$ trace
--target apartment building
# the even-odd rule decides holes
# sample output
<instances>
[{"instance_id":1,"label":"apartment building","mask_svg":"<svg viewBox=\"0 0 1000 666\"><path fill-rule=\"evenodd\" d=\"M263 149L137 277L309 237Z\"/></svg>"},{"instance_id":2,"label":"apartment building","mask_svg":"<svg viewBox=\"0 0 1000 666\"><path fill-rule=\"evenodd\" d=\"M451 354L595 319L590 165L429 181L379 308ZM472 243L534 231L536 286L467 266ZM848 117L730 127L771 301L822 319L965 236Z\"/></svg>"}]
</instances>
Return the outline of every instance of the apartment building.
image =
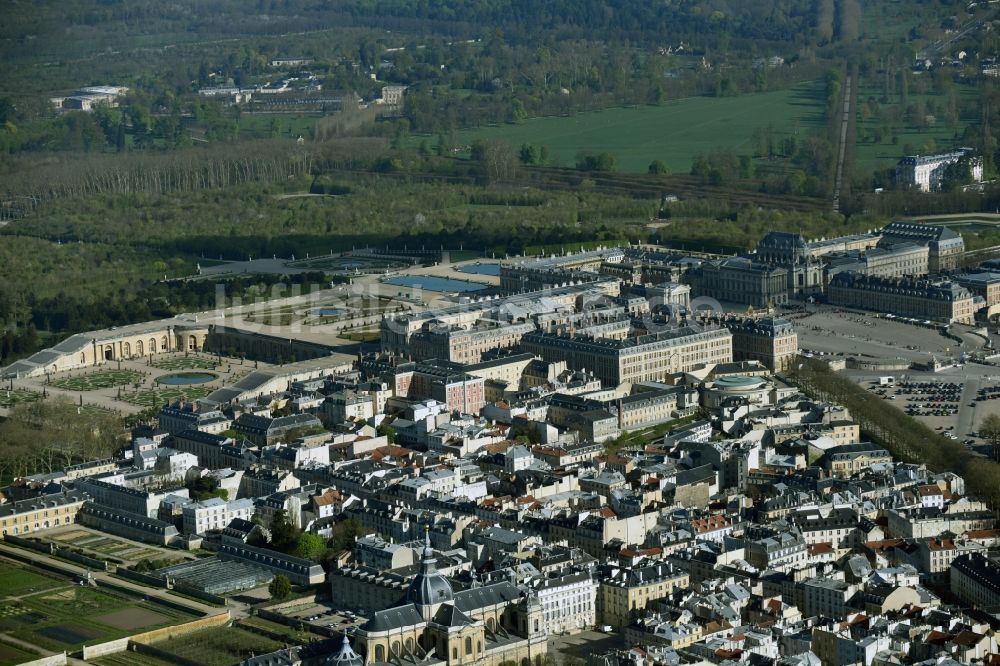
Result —
<instances>
[{"instance_id":1,"label":"apartment building","mask_svg":"<svg viewBox=\"0 0 1000 666\"><path fill-rule=\"evenodd\" d=\"M566 571L546 577L532 579L528 584L535 593L542 610L542 631L548 635L557 635L563 633L578 633L594 626L597 621L597 594L598 584L589 571Z\"/></svg>"},{"instance_id":2,"label":"apartment building","mask_svg":"<svg viewBox=\"0 0 1000 666\"><path fill-rule=\"evenodd\" d=\"M182 517L183 533L188 534L204 534L209 531L222 530L234 519L250 520L253 516L255 509L253 500L248 498L234 500L229 502L219 498L211 498L203 501L193 502L182 508Z\"/></svg>"},{"instance_id":3,"label":"apartment building","mask_svg":"<svg viewBox=\"0 0 1000 666\"><path fill-rule=\"evenodd\" d=\"M689 574L669 563L651 563L647 561L630 568L607 565L598 568L598 590L597 595L598 623L609 625L620 631L639 617L648 606L669 596L675 589L688 587L690 582Z\"/></svg>"},{"instance_id":4,"label":"apartment building","mask_svg":"<svg viewBox=\"0 0 1000 666\"><path fill-rule=\"evenodd\" d=\"M964 603L990 613L996 613L1000 608L1000 564L985 555L986 554L969 554L956 558L952 563L949 583L950 591Z\"/></svg>"},{"instance_id":5,"label":"apartment building","mask_svg":"<svg viewBox=\"0 0 1000 666\"><path fill-rule=\"evenodd\" d=\"M720 322L733 334L733 361L759 361L771 370L776 372L788 369L798 352L798 340L796 331L790 321L779 317L762 317L758 318L725 318Z\"/></svg>"}]
</instances>

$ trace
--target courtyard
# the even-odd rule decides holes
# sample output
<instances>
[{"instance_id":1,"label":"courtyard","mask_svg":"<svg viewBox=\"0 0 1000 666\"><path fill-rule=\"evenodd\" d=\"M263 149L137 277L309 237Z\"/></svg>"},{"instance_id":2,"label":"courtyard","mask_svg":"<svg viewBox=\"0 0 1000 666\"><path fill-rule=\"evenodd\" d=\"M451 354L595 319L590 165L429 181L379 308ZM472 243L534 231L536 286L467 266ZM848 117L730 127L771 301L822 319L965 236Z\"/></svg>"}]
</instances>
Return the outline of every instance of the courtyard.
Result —
<instances>
[{"instance_id":1,"label":"courtyard","mask_svg":"<svg viewBox=\"0 0 1000 666\"><path fill-rule=\"evenodd\" d=\"M944 335L935 328L877 316L873 313L864 313L828 308L816 308L808 311L806 316L792 318L798 335L800 349L807 352L845 356L860 356L883 359L926 362L933 356L942 358L976 350L985 343L983 339L965 331L964 327L951 327L963 339L961 344Z\"/></svg>"},{"instance_id":2,"label":"courtyard","mask_svg":"<svg viewBox=\"0 0 1000 666\"><path fill-rule=\"evenodd\" d=\"M8 409L19 403L42 399L44 391L49 398L62 397L79 406L82 411L102 410L127 415L178 400L190 401L204 396L223 385L233 383L253 369L253 362L207 354L178 352L164 355L162 357L129 359L106 364L95 369L64 371L47 376L31 377L13 380L13 390L8 387L0 388L0 409ZM203 376L191 383L174 384L178 377L189 373Z\"/></svg>"}]
</instances>

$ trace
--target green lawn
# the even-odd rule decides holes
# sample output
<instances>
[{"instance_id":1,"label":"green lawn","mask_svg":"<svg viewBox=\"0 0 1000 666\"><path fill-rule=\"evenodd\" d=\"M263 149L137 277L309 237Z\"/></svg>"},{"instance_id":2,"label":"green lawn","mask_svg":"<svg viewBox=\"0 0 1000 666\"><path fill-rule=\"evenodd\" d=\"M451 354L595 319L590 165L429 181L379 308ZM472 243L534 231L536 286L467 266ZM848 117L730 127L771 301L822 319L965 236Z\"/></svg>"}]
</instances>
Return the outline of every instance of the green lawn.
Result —
<instances>
[{"instance_id":1,"label":"green lawn","mask_svg":"<svg viewBox=\"0 0 1000 666\"><path fill-rule=\"evenodd\" d=\"M452 263L466 261L479 258L483 256L481 252L470 250L451 250L449 253L450 259Z\"/></svg>"},{"instance_id":2,"label":"green lawn","mask_svg":"<svg viewBox=\"0 0 1000 666\"><path fill-rule=\"evenodd\" d=\"M27 652L21 649L8 644L0 642L0 666L12 666L37 659L40 655Z\"/></svg>"},{"instance_id":3,"label":"green lawn","mask_svg":"<svg viewBox=\"0 0 1000 666\"><path fill-rule=\"evenodd\" d=\"M127 370L105 370L83 375L64 378L52 381L51 385L65 390L80 391L89 391L127 385L142 380L143 375L137 371Z\"/></svg>"},{"instance_id":4,"label":"green lawn","mask_svg":"<svg viewBox=\"0 0 1000 666\"><path fill-rule=\"evenodd\" d=\"M322 112L274 113L255 113L251 112L241 114L239 122L240 134L245 138L267 138L272 136L272 123L276 124L278 137L295 138L302 136L308 139L311 132L318 119L324 117Z\"/></svg>"},{"instance_id":5,"label":"green lawn","mask_svg":"<svg viewBox=\"0 0 1000 666\"><path fill-rule=\"evenodd\" d=\"M662 105L611 109L562 117L531 118L522 123L458 131L458 143L467 145L481 138L502 138L517 146L526 143L547 146L551 162L569 166L573 164L579 151L609 152L616 156L618 171L645 172L653 159L661 159L674 173L688 173L695 155L721 147L734 147L739 153L750 154L753 130L773 125L779 134L798 131L800 137L823 123L824 104L820 82L809 82L787 90L723 98L695 97L668 102ZM417 137L416 143L428 137Z\"/></svg>"},{"instance_id":6,"label":"green lawn","mask_svg":"<svg viewBox=\"0 0 1000 666\"><path fill-rule=\"evenodd\" d=\"M58 587L67 583L16 565L12 563L0 562L0 605L4 605L3 600L8 597Z\"/></svg>"}]
</instances>

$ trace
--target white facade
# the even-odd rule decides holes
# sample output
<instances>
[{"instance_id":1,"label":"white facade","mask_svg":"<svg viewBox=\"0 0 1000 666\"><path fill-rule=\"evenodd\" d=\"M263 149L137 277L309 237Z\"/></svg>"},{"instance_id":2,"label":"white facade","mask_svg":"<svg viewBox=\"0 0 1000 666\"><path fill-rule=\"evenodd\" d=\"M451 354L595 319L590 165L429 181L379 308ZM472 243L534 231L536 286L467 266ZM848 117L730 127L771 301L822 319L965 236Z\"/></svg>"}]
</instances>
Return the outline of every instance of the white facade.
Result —
<instances>
[{"instance_id":1,"label":"white facade","mask_svg":"<svg viewBox=\"0 0 1000 666\"><path fill-rule=\"evenodd\" d=\"M939 187L947 165L954 163L971 152L971 149L963 149L952 152L934 155L915 155L902 158L896 166L896 178L898 184L914 186L921 191L928 192ZM972 157L971 164L972 178L974 182L981 182L983 178L983 167L982 158Z\"/></svg>"},{"instance_id":2,"label":"white facade","mask_svg":"<svg viewBox=\"0 0 1000 666\"><path fill-rule=\"evenodd\" d=\"M539 580L532 582L542 609L542 632L548 635L554 635L564 632L576 633L596 624L596 600L597 582L593 580L588 572L575 572L560 577Z\"/></svg>"},{"instance_id":3,"label":"white facade","mask_svg":"<svg viewBox=\"0 0 1000 666\"><path fill-rule=\"evenodd\" d=\"M218 498L214 498L207 500L193 503L182 508L183 530L184 534L201 534L214 530L220 530L224 528L235 518L250 520L254 512L254 502L249 499L240 499L228 502Z\"/></svg>"}]
</instances>

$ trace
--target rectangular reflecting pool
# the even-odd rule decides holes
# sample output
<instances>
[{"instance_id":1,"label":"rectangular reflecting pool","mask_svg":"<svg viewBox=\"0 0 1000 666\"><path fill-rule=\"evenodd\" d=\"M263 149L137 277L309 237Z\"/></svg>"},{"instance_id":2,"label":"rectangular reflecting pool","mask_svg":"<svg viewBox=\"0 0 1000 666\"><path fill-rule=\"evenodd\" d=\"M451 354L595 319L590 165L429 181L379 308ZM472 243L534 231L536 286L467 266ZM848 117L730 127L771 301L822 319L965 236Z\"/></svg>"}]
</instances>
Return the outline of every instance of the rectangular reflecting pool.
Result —
<instances>
[{"instance_id":1,"label":"rectangular reflecting pool","mask_svg":"<svg viewBox=\"0 0 1000 666\"><path fill-rule=\"evenodd\" d=\"M487 289L488 285L460 280L433 276L401 276L384 279L383 283L397 286L406 287L438 292L472 292Z\"/></svg>"}]
</instances>

